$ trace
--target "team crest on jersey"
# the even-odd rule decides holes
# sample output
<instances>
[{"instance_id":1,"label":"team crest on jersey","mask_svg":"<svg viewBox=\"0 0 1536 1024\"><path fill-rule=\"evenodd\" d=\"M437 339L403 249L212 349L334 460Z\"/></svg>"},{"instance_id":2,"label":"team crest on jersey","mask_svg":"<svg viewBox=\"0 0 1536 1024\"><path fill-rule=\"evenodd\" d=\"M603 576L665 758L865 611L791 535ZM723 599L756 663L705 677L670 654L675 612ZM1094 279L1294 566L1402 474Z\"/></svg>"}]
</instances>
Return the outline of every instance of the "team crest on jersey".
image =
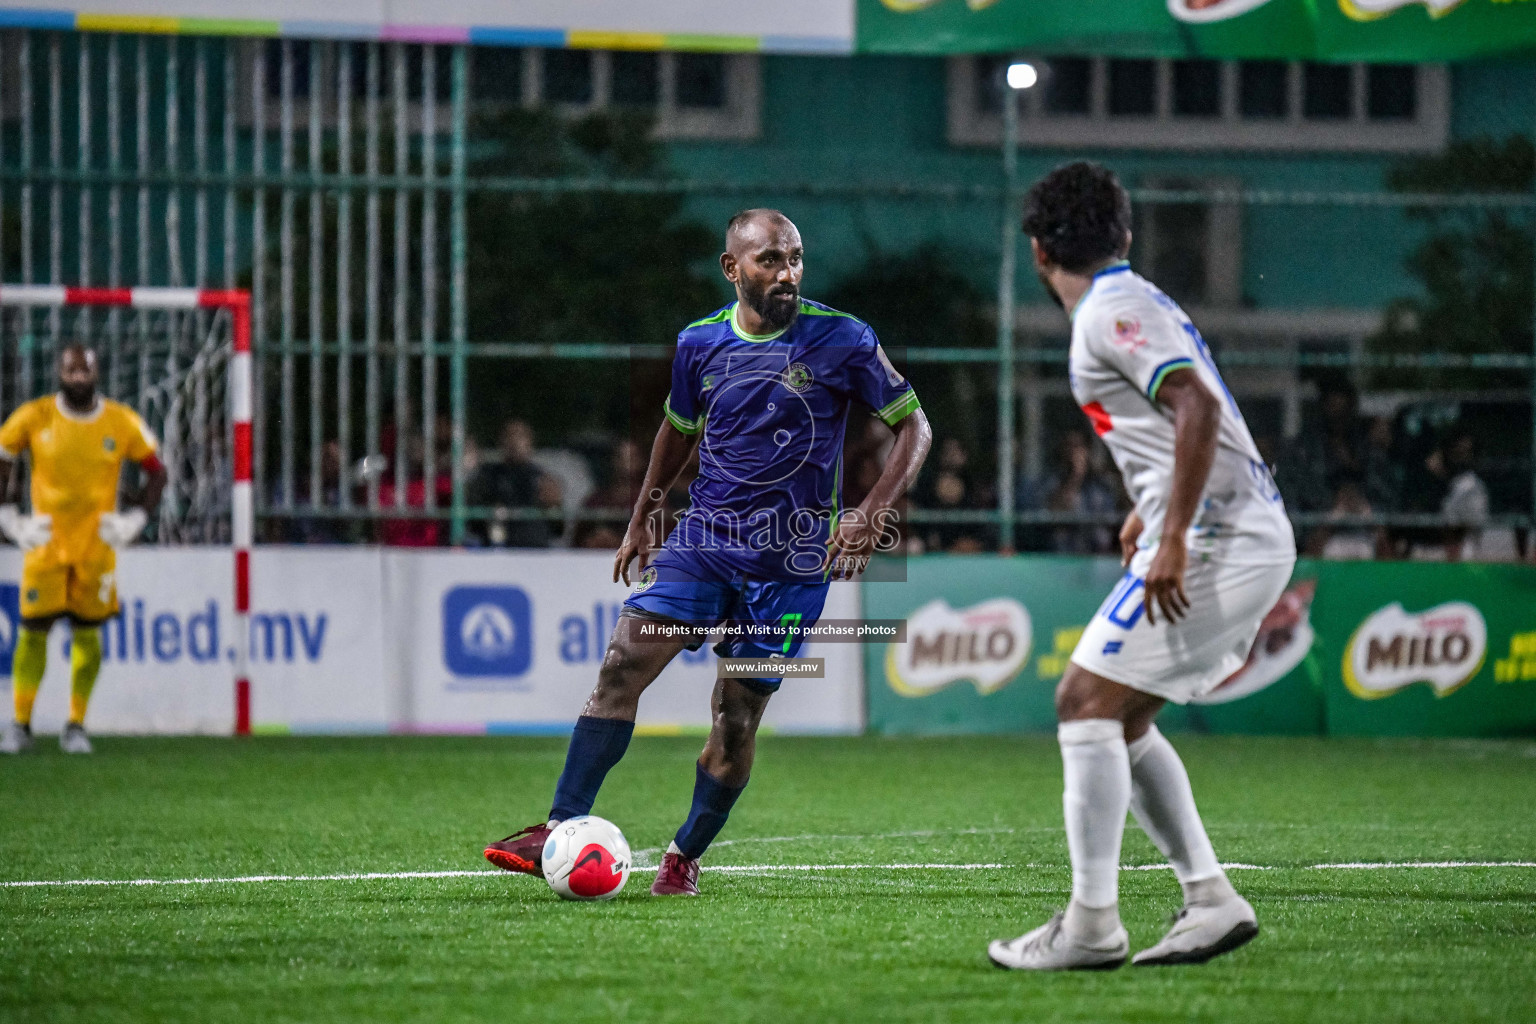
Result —
<instances>
[{"instance_id":1,"label":"team crest on jersey","mask_svg":"<svg viewBox=\"0 0 1536 1024\"><path fill-rule=\"evenodd\" d=\"M636 589L636 592L642 592L654 585L657 579L657 569L653 565L645 569L640 575Z\"/></svg>"},{"instance_id":2,"label":"team crest on jersey","mask_svg":"<svg viewBox=\"0 0 1536 1024\"><path fill-rule=\"evenodd\" d=\"M810 387L814 380L812 372L804 363L796 362L786 367L781 376L781 384L787 389L797 394L803 393Z\"/></svg>"},{"instance_id":3,"label":"team crest on jersey","mask_svg":"<svg viewBox=\"0 0 1536 1024\"><path fill-rule=\"evenodd\" d=\"M1115 319L1114 326L1114 335L1115 343L1132 351L1148 343L1142 334L1140 321L1133 317Z\"/></svg>"},{"instance_id":4,"label":"team crest on jersey","mask_svg":"<svg viewBox=\"0 0 1536 1024\"><path fill-rule=\"evenodd\" d=\"M116 442L114 438L108 437L103 440L103 447L108 452L114 452L116 448Z\"/></svg>"}]
</instances>

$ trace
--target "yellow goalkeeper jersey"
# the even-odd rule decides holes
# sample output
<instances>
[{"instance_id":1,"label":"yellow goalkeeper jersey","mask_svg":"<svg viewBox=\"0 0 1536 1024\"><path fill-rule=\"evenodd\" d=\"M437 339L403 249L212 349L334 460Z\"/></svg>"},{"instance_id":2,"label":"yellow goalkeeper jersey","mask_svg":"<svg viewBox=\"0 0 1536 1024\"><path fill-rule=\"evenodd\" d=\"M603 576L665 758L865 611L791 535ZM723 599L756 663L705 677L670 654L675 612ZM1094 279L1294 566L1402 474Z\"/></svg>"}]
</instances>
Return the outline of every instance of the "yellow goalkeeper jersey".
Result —
<instances>
[{"instance_id":1,"label":"yellow goalkeeper jersey","mask_svg":"<svg viewBox=\"0 0 1536 1024\"><path fill-rule=\"evenodd\" d=\"M156 439L139 415L126 405L100 397L94 412L80 414L67 410L59 394L39 398L20 406L0 427L0 456L15 460L23 450L31 451L31 489L32 513L52 516L52 547L60 561L75 562L91 556L102 543L97 534L100 515L116 509L120 469L124 458L140 463L157 453Z\"/></svg>"}]
</instances>

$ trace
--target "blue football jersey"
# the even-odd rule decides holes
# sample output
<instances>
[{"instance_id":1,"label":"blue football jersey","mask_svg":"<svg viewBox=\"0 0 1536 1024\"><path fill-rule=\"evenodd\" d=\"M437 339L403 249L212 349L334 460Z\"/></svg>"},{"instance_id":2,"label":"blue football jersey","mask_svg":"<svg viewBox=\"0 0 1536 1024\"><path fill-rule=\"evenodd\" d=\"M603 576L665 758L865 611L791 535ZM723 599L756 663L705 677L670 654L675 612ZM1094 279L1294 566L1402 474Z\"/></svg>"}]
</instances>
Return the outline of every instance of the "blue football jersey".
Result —
<instances>
[{"instance_id":1,"label":"blue football jersey","mask_svg":"<svg viewBox=\"0 0 1536 1024\"><path fill-rule=\"evenodd\" d=\"M735 319L735 303L685 328L679 336L665 413L672 425L686 434L699 434L699 475L690 487L691 506L667 543L711 551L710 561L757 578L794 581L819 579L831 522L841 509L843 441L850 403L857 398L892 426L920 407L915 391L883 353L872 329L860 319L803 299L797 320L784 330L764 337L746 334Z\"/></svg>"}]
</instances>

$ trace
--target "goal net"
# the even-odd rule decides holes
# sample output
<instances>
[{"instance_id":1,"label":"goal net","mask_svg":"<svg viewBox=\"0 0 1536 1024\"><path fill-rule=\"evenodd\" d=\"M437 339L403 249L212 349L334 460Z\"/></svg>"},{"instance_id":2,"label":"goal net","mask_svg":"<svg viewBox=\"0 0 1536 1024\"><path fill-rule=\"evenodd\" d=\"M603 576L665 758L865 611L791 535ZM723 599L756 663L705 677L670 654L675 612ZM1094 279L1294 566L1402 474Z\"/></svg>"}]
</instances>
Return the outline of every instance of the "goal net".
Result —
<instances>
[{"instance_id":1,"label":"goal net","mask_svg":"<svg viewBox=\"0 0 1536 1024\"><path fill-rule=\"evenodd\" d=\"M246 675L249 610L249 552L254 527L251 485L251 384L248 293L169 288L101 289L0 285L0 417L31 399L57 391L57 354L70 343L84 344L97 353L101 394L135 408L160 440L160 456L168 475L167 486L147 540L164 545L206 544L231 546L235 563L236 732L249 731L249 685Z\"/></svg>"}]
</instances>

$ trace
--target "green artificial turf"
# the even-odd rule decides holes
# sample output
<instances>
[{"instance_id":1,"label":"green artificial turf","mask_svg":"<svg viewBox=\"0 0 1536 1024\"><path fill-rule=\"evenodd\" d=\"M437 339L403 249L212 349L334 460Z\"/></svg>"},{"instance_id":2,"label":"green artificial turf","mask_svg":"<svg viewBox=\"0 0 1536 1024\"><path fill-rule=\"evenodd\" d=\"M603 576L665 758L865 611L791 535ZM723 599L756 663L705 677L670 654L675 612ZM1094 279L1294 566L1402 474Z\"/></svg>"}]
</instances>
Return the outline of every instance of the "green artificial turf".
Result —
<instances>
[{"instance_id":1,"label":"green artificial turf","mask_svg":"<svg viewBox=\"0 0 1536 1024\"><path fill-rule=\"evenodd\" d=\"M651 899L642 871L614 903L563 904L538 880L501 873L449 878L0 889L0 1021L297 1021L475 1020L880 1021L1511 1021L1536 1019L1536 868L1500 867L1315 870L1308 865L1345 862L1536 861L1536 742L1315 740L1176 737L1221 859L1278 869L1232 871L1233 881L1257 907L1263 932L1252 945L1204 966L1032 977L989 967L985 942L1022 933L1064 904L1069 880L1060 821L1060 761L1049 737L914 740L764 738L752 784L705 865L1007 864L987 870L793 870L703 874L700 899ZM66 759L45 741L38 755L0 760L0 880L159 879L481 869L480 845L541 817L563 758L563 740L518 738L262 738L249 741L100 739L95 757ZM643 864L665 845L686 811L698 739L637 738L594 809L623 827ZM1169 872L1124 872L1120 905L1135 949L1155 942L1178 896ZM1152 845L1130 825L1123 861L1155 864Z\"/></svg>"}]
</instances>

